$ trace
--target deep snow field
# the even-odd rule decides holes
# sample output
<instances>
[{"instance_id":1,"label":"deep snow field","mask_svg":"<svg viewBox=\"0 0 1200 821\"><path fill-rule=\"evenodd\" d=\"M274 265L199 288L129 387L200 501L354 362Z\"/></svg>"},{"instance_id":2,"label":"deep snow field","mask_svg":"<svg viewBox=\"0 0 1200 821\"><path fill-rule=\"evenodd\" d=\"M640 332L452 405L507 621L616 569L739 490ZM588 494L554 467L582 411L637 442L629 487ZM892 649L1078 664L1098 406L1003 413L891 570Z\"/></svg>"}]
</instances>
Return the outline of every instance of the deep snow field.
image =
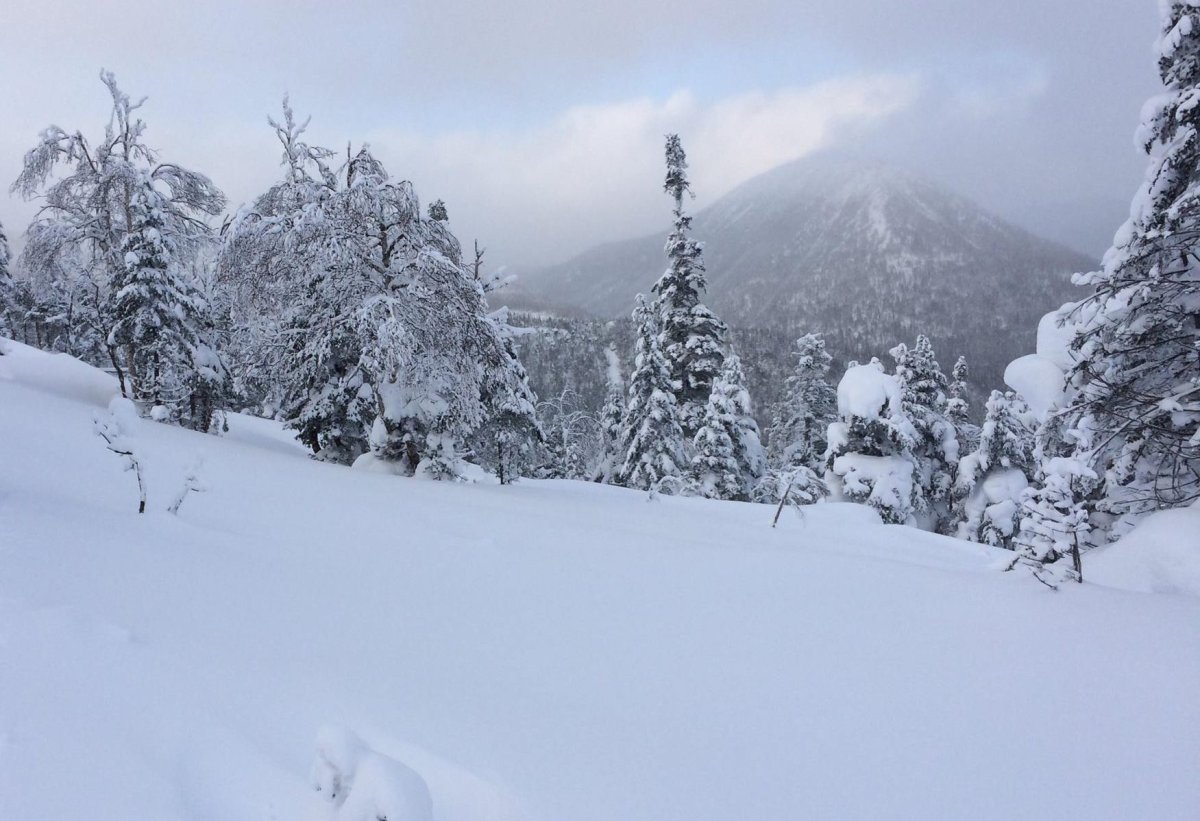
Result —
<instances>
[{"instance_id":1,"label":"deep snow field","mask_svg":"<svg viewBox=\"0 0 1200 821\"><path fill-rule=\"evenodd\" d=\"M8 343L0 362L0 820L245 821L373 818L411 775L398 761L425 779L437 821L799 821L803 819L1140 819L1194 821L1200 812L1200 598L1084 584L1052 592L1027 576L993 570L998 555L981 546L880 523L866 508L828 503L785 514L774 530L769 506L669 498L584 483L524 481L517 485L430 483L315 463L274 423L235 415L224 438L141 421L133 435L147 471L150 510L139 517L135 481L91 429L116 388L112 379L71 359ZM321 762L354 754L345 730L361 736L358 779L347 769L337 803L329 803L330 767L313 765L322 732ZM208 492L188 496L177 517L164 511L197 456Z\"/></svg>"}]
</instances>

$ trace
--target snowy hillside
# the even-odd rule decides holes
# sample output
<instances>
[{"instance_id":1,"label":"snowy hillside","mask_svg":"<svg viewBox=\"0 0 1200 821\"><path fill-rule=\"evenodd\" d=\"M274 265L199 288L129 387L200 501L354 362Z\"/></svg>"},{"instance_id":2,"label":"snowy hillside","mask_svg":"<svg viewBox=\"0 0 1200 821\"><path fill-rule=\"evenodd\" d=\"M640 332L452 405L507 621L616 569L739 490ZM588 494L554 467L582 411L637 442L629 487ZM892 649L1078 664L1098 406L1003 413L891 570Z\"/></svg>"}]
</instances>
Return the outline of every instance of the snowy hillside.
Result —
<instances>
[{"instance_id":1,"label":"snowy hillside","mask_svg":"<svg viewBox=\"0 0 1200 821\"><path fill-rule=\"evenodd\" d=\"M884 356L893 345L927 332L945 363L966 354L981 385L999 387L1004 364L1033 343L1028 317L1042 315L1073 295L1069 274L1094 267L1095 261L999 220L969 201L928 182L879 163L833 154L822 154L779 167L749 181L696 215L694 236L704 243L709 285L708 304L731 325L825 333L831 351L843 360ZM664 233L595 248L566 263L522 276L514 302L574 308L602 317L628 316L636 293L647 292L665 267Z\"/></svg>"},{"instance_id":2,"label":"snowy hillside","mask_svg":"<svg viewBox=\"0 0 1200 821\"><path fill-rule=\"evenodd\" d=\"M224 438L125 419L149 484L148 513L136 514L136 482L91 430L116 386L110 378L73 360L11 344L0 370L0 819L241 821L421 817L428 800L437 821L794 821L798 819L1193 819L1200 802L1200 599L1084 585L1053 593L1030 579L990 569L997 556L981 546L879 523L866 508L829 503L786 514L774 530L768 506L670 498L585 483L524 481L516 485L432 483L314 463L274 423L234 415ZM196 459L206 491L187 496L177 517L164 511ZM1118 584L1124 575L1111 561L1107 579Z\"/></svg>"}]
</instances>

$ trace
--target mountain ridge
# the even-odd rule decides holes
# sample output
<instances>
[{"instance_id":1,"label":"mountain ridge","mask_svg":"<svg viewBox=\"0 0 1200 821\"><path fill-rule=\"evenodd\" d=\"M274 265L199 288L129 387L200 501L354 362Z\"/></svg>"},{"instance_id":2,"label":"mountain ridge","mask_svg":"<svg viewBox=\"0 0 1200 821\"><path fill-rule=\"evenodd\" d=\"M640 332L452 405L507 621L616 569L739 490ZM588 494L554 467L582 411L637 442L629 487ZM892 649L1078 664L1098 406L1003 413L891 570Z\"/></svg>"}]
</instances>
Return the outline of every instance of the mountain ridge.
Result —
<instances>
[{"instance_id":1,"label":"mountain ridge","mask_svg":"<svg viewBox=\"0 0 1200 821\"><path fill-rule=\"evenodd\" d=\"M945 368L960 354L966 355L983 384L998 387L1005 362L1032 348L1037 318L1078 294L1068 279L1073 272L1093 268L1097 260L1011 224L957 193L883 162L827 152L788 163L750 179L695 214L693 235L704 245L708 277L707 303L732 326L825 334L832 352L844 361L884 355L894 345L926 332L933 340ZM607 319L626 315L637 292L647 293L666 265L664 232L597 245L565 262L529 272L511 296L513 305L575 311ZM987 311L990 321L980 328L979 311ZM962 307L974 300L977 311Z\"/></svg>"}]
</instances>

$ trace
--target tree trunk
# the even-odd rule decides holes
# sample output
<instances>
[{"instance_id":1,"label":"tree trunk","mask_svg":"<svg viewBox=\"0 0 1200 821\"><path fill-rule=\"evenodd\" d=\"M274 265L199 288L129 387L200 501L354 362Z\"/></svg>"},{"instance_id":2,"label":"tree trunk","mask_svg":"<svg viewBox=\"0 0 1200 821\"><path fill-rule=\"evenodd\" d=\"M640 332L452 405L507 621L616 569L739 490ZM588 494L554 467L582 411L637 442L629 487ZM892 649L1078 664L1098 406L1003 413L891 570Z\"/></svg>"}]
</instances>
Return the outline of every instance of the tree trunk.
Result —
<instances>
[{"instance_id":1,"label":"tree trunk","mask_svg":"<svg viewBox=\"0 0 1200 821\"><path fill-rule=\"evenodd\" d=\"M772 523L772 528L775 528L779 519L783 508L790 493L794 480L794 476L789 482L782 496L774 516Z\"/></svg>"},{"instance_id":2,"label":"tree trunk","mask_svg":"<svg viewBox=\"0 0 1200 821\"><path fill-rule=\"evenodd\" d=\"M126 389L126 382L124 373L117 358L115 347L111 345L107 347L111 362L118 378L122 398L128 398L129 395Z\"/></svg>"}]
</instances>

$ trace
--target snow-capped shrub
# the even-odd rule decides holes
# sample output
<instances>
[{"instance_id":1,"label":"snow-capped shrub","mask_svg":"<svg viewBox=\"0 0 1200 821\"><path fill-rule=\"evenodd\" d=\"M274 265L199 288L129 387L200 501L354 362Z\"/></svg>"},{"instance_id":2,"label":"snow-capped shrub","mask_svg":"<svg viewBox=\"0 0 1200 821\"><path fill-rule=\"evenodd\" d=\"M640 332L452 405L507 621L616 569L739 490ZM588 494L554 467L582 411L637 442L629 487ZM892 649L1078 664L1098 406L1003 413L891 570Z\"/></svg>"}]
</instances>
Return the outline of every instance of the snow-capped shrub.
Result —
<instances>
[{"instance_id":1,"label":"snow-capped shrub","mask_svg":"<svg viewBox=\"0 0 1200 821\"><path fill-rule=\"evenodd\" d=\"M333 821L433 821L432 801L426 782L418 773L402 763L375 751L350 730L327 727L319 732L310 778L312 787L334 806Z\"/></svg>"}]
</instances>

